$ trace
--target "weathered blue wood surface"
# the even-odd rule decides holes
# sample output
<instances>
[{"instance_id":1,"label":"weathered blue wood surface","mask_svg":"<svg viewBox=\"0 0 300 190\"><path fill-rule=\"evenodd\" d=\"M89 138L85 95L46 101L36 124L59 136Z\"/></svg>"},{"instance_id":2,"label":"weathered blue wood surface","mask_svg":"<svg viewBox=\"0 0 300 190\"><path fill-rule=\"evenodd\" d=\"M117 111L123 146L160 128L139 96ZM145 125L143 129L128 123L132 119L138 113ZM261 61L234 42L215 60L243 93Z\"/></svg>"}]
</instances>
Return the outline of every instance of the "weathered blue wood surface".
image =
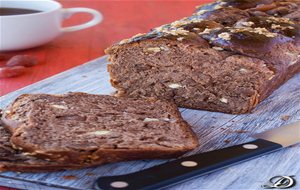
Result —
<instances>
[{"instance_id":1,"label":"weathered blue wood surface","mask_svg":"<svg viewBox=\"0 0 300 190\"><path fill-rule=\"evenodd\" d=\"M181 109L183 117L192 125L200 140L200 146L194 151L188 154L208 151L245 142L252 139L248 135L281 126L281 125L300 120L300 74L298 74L279 89L257 107L251 114L241 115L233 115L185 109ZM169 189L181 190L186 189L191 190L195 189L216 190L231 189L235 190L250 189L261 189L261 185L265 183L270 177L278 175L296 175L296 179L300 182L300 143L293 146L271 154L201 177L192 180L175 186ZM0 185L14 187L31 190L66 189L80 189L87 190L92 189L92 183L98 176L111 175L118 175L136 171L164 162L161 160L144 160L110 164L102 166L80 170L50 173L41 173L37 174L27 173L18 173L8 172L0 173ZM102 94L112 94L114 90L109 83L109 77L106 71L106 66L107 62L105 57L99 59L52 77L40 82L14 92L0 98L0 107L4 107L17 96L24 93L65 93L71 91L78 91ZM73 179L66 179L63 177L71 175L76 177ZM300 183L294 188L295 189L300 189Z\"/></svg>"}]
</instances>

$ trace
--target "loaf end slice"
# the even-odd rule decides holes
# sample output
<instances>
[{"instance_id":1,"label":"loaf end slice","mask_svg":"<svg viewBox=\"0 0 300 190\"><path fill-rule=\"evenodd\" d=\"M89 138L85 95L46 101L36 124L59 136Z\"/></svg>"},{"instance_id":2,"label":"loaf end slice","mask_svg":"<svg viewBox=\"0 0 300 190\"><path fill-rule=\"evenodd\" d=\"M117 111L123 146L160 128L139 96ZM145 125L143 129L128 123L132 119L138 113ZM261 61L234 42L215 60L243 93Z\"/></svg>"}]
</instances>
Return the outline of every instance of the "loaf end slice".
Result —
<instances>
[{"instance_id":1,"label":"loaf end slice","mask_svg":"<svg viewBox=\"0 0 300 190\"><path fill-rule=\"evenodd\" d=\"M140 100L136 99L120 98L103 95L94 95L82 93L72 93L65 95L49 95L45 94L31 95L31 108L26 117L26 121L13 130L11 141L14 146L37 157L50 159L57 162L65 163L88 164L98 164L137 159L164 158L168 158L177 156L194 149L198 144L197 139L187 123L183 120L175 104L159 100L153 99ZM7 110L10 114L14 114L12 106L8 107L12 110Z\"/></svg>"},{"instance_id":2,"label":"loaf end slice","mask_svg":"<svg viewBox=\"0 0 300 190\"><path fill-rule=\"evenodd\" d=\"M20 151L13 148L10 142L10 139L11 135L9 131L2 126L1 121L0 123L0 170L1 172L5 171L28 172L48 172L65 170L72 169L79 169L87 166L82 165L70 164L62 164L50 161L51 160L46 160L37 158L32 156L28 153L24 153Z\"/></svg>"}]
</instances>

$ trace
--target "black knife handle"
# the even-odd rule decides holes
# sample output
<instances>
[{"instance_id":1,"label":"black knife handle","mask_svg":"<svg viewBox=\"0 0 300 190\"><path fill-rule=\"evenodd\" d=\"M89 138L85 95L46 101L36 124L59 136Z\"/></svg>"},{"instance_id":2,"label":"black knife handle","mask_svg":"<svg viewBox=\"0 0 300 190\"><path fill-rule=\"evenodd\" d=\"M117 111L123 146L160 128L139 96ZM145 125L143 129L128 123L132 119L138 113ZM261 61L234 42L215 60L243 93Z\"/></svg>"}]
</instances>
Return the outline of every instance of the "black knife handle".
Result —
<instances>
[{"instance_id":1,"label":"black knife handle","mask_svg":"<svg viewBox=\"0 0 300 190\"><path fill-rule=\"evenodd\" d=\"M137 172L124 175L101 177L97 179L94 185L95 189L112 190L149 190L163 188L189 179L195 177L209 173L228 166L233 165L238 163L282 148L283 147L279 144L264 140L259 139L251 142L242 144L208 152L198 154L182 158L159 165Z\"/></svg>"}]
</instances>

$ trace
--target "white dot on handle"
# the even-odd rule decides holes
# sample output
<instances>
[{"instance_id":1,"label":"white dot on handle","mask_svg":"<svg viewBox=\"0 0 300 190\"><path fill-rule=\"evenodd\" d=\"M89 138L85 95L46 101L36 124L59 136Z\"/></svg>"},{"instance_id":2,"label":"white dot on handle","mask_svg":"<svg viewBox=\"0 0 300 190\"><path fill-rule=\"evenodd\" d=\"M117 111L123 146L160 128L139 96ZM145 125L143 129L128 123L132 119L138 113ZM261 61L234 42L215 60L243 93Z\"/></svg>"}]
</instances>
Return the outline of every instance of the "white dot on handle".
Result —
<instances>
[{"instance_id":1,"label":"white dot on handle","mask_svg":"<svg viewBox=\"0 0 300 190\"><path fill-rule=\"evenodd\" d=\"M129 184L127 182L121 181L114 181L116 182L112 182L110 185L111 187L118 188L124 188L128 186Z\"/></svg>"},{"instance_id":2,"label":"white dot on handle","mask_svg":"<svg viewBox=\"0 0 300 190\"><path fill-rule=\"evenodd\" d=\"M256 149L259 147L257 145L253 144L247 144L243 145L243 148L248 149Z\"/></svg>"},{"instance_id":3,"label":"white dot on handle","mask_svg":"<svg viewBox=\"0 0 300 190\"><path fill-rule=\"evenodd\" d=\"M194 161L185 161L181 162L181 165L187 167L194 167L198 165L198 163Z\"/></svg>"}]
</instances>

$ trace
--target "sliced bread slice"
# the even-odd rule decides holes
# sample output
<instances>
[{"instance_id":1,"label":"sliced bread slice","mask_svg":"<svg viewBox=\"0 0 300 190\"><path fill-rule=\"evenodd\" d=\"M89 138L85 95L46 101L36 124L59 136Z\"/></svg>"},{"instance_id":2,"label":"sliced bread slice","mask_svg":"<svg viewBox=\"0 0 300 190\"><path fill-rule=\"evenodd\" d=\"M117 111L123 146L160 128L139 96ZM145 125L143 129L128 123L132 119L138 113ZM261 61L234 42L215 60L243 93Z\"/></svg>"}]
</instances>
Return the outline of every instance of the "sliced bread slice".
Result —
<instances>
[{"instance_id":1,"label":"sliced bread slice","mask_svg":"<svg viewBox=\"0 0 300 190\"><path fill-rule=\"evenodd\" d=\"M189 125L183 120L175 104L155 99L137 100L139 99L120 98L104 95L95 95L83 93L71 93L64 95L51 95L45 94L29 95L19 98L8 107L3 116L3 121L13 134L11 141L17 148L41 158L47 158L54 161L64 163L87 164L98 164L136 159L167 158L178 156L195 148L198 144L197 138L191 130ZM24 104L23 109L19 106Z\"/></svg>"}]
</instances>

